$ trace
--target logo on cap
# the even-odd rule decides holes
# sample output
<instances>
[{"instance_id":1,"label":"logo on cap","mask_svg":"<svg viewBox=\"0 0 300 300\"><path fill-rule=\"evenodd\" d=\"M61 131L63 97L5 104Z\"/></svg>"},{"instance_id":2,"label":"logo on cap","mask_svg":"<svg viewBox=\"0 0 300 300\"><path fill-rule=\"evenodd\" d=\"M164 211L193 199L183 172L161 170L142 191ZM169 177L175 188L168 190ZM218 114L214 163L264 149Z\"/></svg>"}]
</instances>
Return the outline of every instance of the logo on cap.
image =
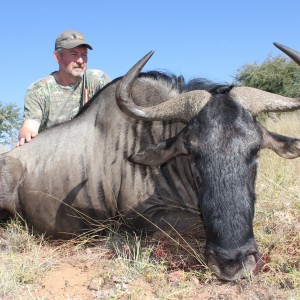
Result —
<instances>
[{"instance_id":1,"label":"logo on cap","mask_svg":"<svg viewBox=\"0 0 300 300\"><path fill-rule=\"evenodd\" d=\"M59 49L57 48L62 48L69 49L74 48L78 46L85 46L90 49L92 50L92 47L87 43L83 34L77 31L73 30L66 30L58 36L55 42L55 50Z\"/></svg>"}]
</instances>

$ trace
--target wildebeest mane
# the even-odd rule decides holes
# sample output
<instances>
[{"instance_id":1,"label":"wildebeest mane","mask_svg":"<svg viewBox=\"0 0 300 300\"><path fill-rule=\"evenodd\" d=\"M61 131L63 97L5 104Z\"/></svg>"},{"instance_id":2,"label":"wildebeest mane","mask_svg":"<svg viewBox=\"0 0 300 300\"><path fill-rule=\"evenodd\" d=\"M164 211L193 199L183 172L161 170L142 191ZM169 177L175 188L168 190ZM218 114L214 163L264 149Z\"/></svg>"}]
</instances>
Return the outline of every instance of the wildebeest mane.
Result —
<instances>
[{"instance_id":1,"label":"wildebeest mane","mask_svg":"<svg viewBox=\"0 0 300 300\"><path fill-rule=\"evenodd\" d=\"M207 79L199 77L200 78L194 78L188 81L187 82L182 74L178 76L170 72L153 70L154 71L142 72L139 75L139 77L152 78L158 81L164 81L170 85L174 89L178 90L179 93L183 93L195 90L205 90L209 92L213 95L229 93L228 92L235 86L233 85L219 83L215 83ZM122 78L120 76L109 83L97 92L89 101L79 112L77 116L87 109L91 104L104 89L113 84Z\"/></svg>"},{"instance_id":2,"label":"wildebeest mane","mask_svg":"<svg viewBox=\"0 0 300 300\"><path fill-rule=\"evenodd\" d=\"M150 71L141 73L138 77L143 77L152 78L156 80L162 80L170 84L173 88L178 90L180 94L183 93L195 90L205 90L211 93L212 95L228 93L234 86L229 84L215 83L207 79L199 77L200 78L194 78L188 81L186 81L182 74L178 76L172 73L165 71L159 71L153 70L155 71Z\"/></svg>"}]
</instances>

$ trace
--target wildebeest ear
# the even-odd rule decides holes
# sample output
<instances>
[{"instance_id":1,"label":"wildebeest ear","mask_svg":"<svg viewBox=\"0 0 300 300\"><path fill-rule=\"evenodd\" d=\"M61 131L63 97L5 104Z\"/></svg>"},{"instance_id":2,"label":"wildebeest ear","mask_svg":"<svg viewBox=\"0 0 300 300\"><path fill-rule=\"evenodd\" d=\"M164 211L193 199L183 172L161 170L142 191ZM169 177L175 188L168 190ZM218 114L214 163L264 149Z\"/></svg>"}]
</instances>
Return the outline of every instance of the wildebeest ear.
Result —
<instances>
[{"instance_id":1,"label":"wildebeest ear","mask_svg":"<svg viewBox=\"0 0 300 300\"><path fill-rule=\"evenodd\" d=\"M150 145L144 149L141 150L137 153L129 157L128 160L135 163L140 164L152 166L159 165L163 164L170 160L176 156L181 155L187 155L188 153L183 140L183 136L179 134L179 136L168 139L158 144L154 145Z\"/></svg>"},{"instance_id":2,"label":"wildebeest ear","mask_svg":"<svg viewBox=\"0 0 300 300\"><path fill-rule=\"evenodd\" d=\"M287 137L276 133L270 132L262 126L260 125L263 135L263 143L262 147L265 148L272 150L278 154L280 156L284 158L291 159L296 158L300 156L300 140L295 138Z\"/></svg>"}]
</instances>

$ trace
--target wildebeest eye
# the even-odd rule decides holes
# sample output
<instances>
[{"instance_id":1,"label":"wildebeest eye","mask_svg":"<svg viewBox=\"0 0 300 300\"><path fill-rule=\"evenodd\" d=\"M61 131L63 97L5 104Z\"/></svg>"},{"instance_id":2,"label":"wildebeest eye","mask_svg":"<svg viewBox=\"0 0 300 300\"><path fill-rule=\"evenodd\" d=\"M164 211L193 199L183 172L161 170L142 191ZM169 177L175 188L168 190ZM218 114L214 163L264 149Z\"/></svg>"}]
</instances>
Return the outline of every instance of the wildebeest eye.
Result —
<instances>
[{"instance_id":1,"label":"wildebeest eye","mask_svg":"<svg viewBox=\"0 0 300 300\"><path fill-rule=\"evenodd\" d=\"M250 162L256 159L258 156L260 149L260 147L255 147L251 149L249 155L249 162Z\"/></svg>"}]
</instances>

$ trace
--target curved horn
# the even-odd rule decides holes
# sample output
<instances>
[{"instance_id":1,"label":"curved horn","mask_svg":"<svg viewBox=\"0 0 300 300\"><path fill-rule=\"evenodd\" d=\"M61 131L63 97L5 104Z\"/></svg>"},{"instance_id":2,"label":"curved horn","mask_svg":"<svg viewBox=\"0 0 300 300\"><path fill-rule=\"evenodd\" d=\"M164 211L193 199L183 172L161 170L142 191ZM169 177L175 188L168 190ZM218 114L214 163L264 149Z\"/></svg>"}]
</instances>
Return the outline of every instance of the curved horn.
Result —
<instances>
[{"instance_id":1,"label":"curved horn","mask_svg":"<svg viewBox=\"0 0 300 300\"><path fill-rule=\"evenodd\" d=\"M248 87L235 87L230 91L230 95L245 108L249 111L254 115L256 115L262 112L279 112L290 111L300 109L300 98L295 98L285 97L280 95L267 92L259 89Z\"/></svg>"},{"instance_id":2,"label":"curved horn","mask_svg":"<svg viewBox=\"0 0 300 300\"><path fill-rule=\"evenodd\" d=\"M256 115L262 112L279 112L295 110L300 108L300 98L291 98L263 91L258 89L247 87L234 87L230 92L231 96L253 114ZM298 64L300 65L300 53L290 48L285 46L278 43L274 43L275 46L286 54Z\"/></svg>"},{"instance_id":3,"label":"curved horn","mask_svg":"<svg viewBox=\"0 0 300 300\"><path fill-rule=\"evenodd\" d=\"M142 120L150 121L169 120L176 120L189 121L207 102L212 94L206 91L193 91L179 95L178 97L170 99L160 104L150 107L142 107L135 104L131 96L131 93L134 82L143 67L154 53L154 51L150 51L127 72L120 81L116 90L116 100L119 107L123 112L132 117Z\"/></svg>"},{"instance_id":4,"label":"curved horn","mask_svg":"<svg viewBox=\"0 0 300 300\"><path fill-rule=\"evenodd\" d=\"M292 59L299 65L300 65L300 53L290 48L279 43L274 42L273 44L279 49L287 55Z\"/></svg>"},{"instance_id":5,"label":"curved horn","mask_svg":"<svg viewBox=\"0 0 300 300\"><path fill-rule=\"evenodd\" d=\"M131 96L131 92L134 82L138 76L141 70L151 57L154 53L154 51L151 51L141 59L126 73L120 81L117 87L116 92L116 100L119 107L123 112L131 116L143 117L144 115L142 111L138 109L138 108L133 101Z\"/></svg>"}]
</instances>

